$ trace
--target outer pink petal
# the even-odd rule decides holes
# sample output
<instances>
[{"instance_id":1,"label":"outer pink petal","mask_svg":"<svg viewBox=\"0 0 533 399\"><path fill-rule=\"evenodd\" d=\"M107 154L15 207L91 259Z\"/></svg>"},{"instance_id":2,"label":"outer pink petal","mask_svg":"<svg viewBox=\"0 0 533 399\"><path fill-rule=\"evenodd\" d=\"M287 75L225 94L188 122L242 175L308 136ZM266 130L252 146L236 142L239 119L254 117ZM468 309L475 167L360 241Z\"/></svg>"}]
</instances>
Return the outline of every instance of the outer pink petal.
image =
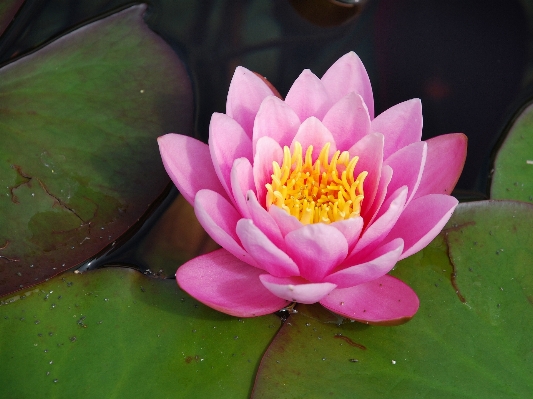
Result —
<instances>
[{"instance_id":1,"label":"outer pink petal","mask_svg":"<svg viewBox=\"0 0 533 399\"><path fill-rule=\"evenodd\" d=\"M334 290L322 300L320 302L323 306L332 311L348 318L368 324L381 325L395 325L402 324L410 320L418 310L419 304L419 300L415 292L407 285L401 281L389 275L385 275L380 278L354 287Z\"/></svg>"},{"instance_id":2,"label":"outer pink petal","mask_svg":"<svg viewBox=\"0 0 533 399\"><path fill-rule=\"evenodd\" d=\"M241 219L237 224L237 233L245 249L255 259L262 269L275 276L282 277L298 276L299 272L298 267L289 256L270 241L264 233L248 219Z\"/></svg>"},{"instance_id":3,"label":"outer pink petal","mask_svg":"<svg viewBox=\"0 0 533 399\"><path fill-rule=\"evenodd\" d=\"M248 136L251 138L254 120L261 104L264 99L268 96L275 95L264 81L254 73L243 67L238 66L236 69L229 88L226 105L226 114L240 124Z\"/></svg>"},{"instance_id":4,"label":"outer pink petal","mask_svg":"<svg viewBox=\"0 0 533 399\"><path fill-rule=\"evenodd\" d=\"M326 277L326 281L337 284L338 288L344 288L351 287L377 279L386 274L392 269L399 259L403 250L403 240L398 238L380 247L361 260L359 264L345 268Z\"/></svg>"},{"instance_id":5,"label":"outer pink petal","mask_svg":"<svg viewBox=\"0 0 533 399\"><path fill-rule=\"evenodd\" d=\"M320 79L315 76L311 71L306 69L300 75L295 81L287 94L285 101L296 113L301 122L312 116L322 119L327 111L332 105L329 96Z\"/></svg>"},{"instance_id":6,"label":"outer pink petal","mask_svg":"<svg viewBox=\"0 0 533 399\"><path fill-rule=\"evenodd\" d=\"M304 157L308 147L312 145L313 147L313 154L312 158L314 162L318 157L322 149L326 143L330 143L329 155L331 158L337 149L334 138L330 131L323 125L321 121L314 117L310 117L302 123L292 141L290 148L292 153L294 149L295 142L299 142L302 146Z\"/></svg>"},{"instance_id":7,"label":"outer pink petal","mask_svg":"<svg viewBox=\"0 0 533 399\"><path fill-rule=\"evenodd\" d=\"M252 159L252 145L251 141L242 128L236 121L224 114L218 113L213 113L209 128L209 147L214 167L217 174L226 191L231 195L231 188L230 175L235 159L242 158Z\"/></svg>"},{"instance_id":8,"label":"outer pink petal","mask_svg":"<svg viewBox=\"0 0 533 399\"><path fill-rule=\"evenodd\" d=\"M371 224L374 220L378 213L386 197L388 190L388 185L391 180L393 175L393 171L391 167L387 165L383 165L376 195L373 202L367 206L367 202L363 202L361 214L367 226Z\"/></svg>"},{"instance_id":9,"label":"outer pink petal","mask_svg":"<svg viewBox=\"0 0 533 399\"><path fill-rule=\"evenodd\" d=\"M330 225L340 231L344 236L347 242L348 246L348 251L351 251L354 247L358 239L363 228L364 222L362 217L353 217L348 219L331 223Z\"/></svg>"},{"instance_id":10,"label":"outer pink petal","mask_svg":"<svg viewBox=\"0 0 533 399\"><path fill-rule=\"evenodd\" d=\"M281 166L283 158L283 151L279 144L270 137L263 137L258 140L255 156L254 154L253 172L257 196L258 201L262 204L265 204L266 192L265 184L273 182L271 176L273 172L273 162L276 161Z\"/></svg>"},{"instance_id":11,"label":"outer pink petal","mask_svg":"<svg viewBox=\"0 0 533 399\"><path fill-rule=\"evenodd\" d=\"M290 232L299 229L304 225L295 217L289 214L286 211L274 205L269 208L269 213L275 221L284 237Z\"/></svg>"},{"instance_id":12,"label":"outer pink petal","mask_svg":"<svg viewBox=\"0 0 533 399\"><path fill-rule=\"evenodd\" d=\"M413 99L398 104L390 108L379 115L372 121L371 128L371 132L378 132L384 134L385 138L384 157L386 159L392 154L405 146L417 141L421 141L422 131L422 114L421 101L418 99Z\"/></svg>"},{"instance_id":13,"label":"outer pink petal","mask_svg":"<svg viewBox=\"0 0 533 399\"><path fill-rule=\"evenodd\" d=\"M364 203L369 205L373 203L379 186L379 181L381 174L381 170L383 162L383 154L384 136L379 133L371 133L361 139L348 150L351 156L358 156L359 158L354 171L355 178L361 171L367 171L368 175L365 180L363 185L364 191Z\"/></svg>"},{"instance_id":14,"label":"outer pink petal","mask_svg":"<svg viewBox=\"0 0 533 399\"><path fill-rule=\"evenodd\" d=\"M340 231L333 227L322 223L306 225L300 229L291 232L286 235L285 239L287 246L287 252L299 267L301 276L311 282L321 282L325 276L339 264L341 263L348 253L348 245L344 236Z\"/></svg>"},{"instance_id":15,"label":"outer pink petal","mask_svg":"<svg viewBox=\"0 0 533 399\"><path fill-rule=\"evenodd\" d=\"M267 289L275 295L286 300L306 304L311 304L319 301L336 287L335 284L329 283L310 283L304 279L297 277L278 278L267 274L260 275L260 280Z\"/></svg>"},{"instance_id":16,"label":"outer pink petal","mask_svg":"<svg viewBox=\"0 0 533 399\"><path fill-rule=\"evenodd\" d=\"M406 207L396 224L387 236L387 240L399 237L404 240L404 251L400 259L403 259L421 250L437 236L451 216L458 202L455 198L447 195L437 194L430 194L414 200Z\"/></svg>"},{"instance_id":17,"label":"outer pink petal","mask_svg":"<svg viewBox=\"0 0 533 399\"><path fill-rule=\"evenodd\" d=\"M164 166L168 174L186 200L192 205L196 194L199 190L208 189L227 197L225 191L218 178L212 163L209 148L206 144L190 137L171 133L158 138L159 147Z\"/></svg>"},{"instance_id":18,"label":"outer pink petal","mask_svg":"<svg viewBox=\"0 0 533 399\"><path fill-rule=\"evenodd\" d=\"M370 119L366 105L361 96L355 93L351 92L336 103L325 115L322 122L332 134L336 143L338 150L344 151L349 149L354 143L358 141L370 132Z\"/></svg>"},{"instance_id":19,"label":"outer pink petal","mask_svg":"<svg viewBox=\"0 0 533 399\"><path fill-rule=\"evenodd\" d=\"M415 198L430 194L450 194L455 186L463 168L466 157L467 149L467 137L461 133L455 133L435 137L427 140L428 150L426 163L420 184L416 194Z\"/></svg>"},{"instance_id":20,"label":"outer pink petal","mask_svg":"<svg viewBox=\"0 0 533 399\"><path fill-rule=\"evenodd\" d=\"M247 191L255 189L255 183L253 177L253 171L252 166L249 160L245 158L240 158L235 160L231 171L231 187L234 200L238 210L244 218L251 218L247 202Z\"/></svg>"},{"instance_id":21,"label":"outer pink petal","mask_svg":"<svg viewBox=\"0 0 533 399\"><path fill-rule=\"evenodd\" d=\"M264 287L259 278L263 271L252 267L240 261L222 248L213 252L195 258L181 266L177 271L176 278L179 285L182 289L204 304L219 311L238 317L254 317L272 313L282 308L288 304L286 301L274 295Z\"/></svg>"},{"instance_id":22,"label":"outer pink petal","mask_svg":"<svg viewBox=\"0 0 533 399\"><path fill-rule=\"evenodd\" d=\"M283 251L285 248L285 242L283 237L277 224L268 211L265 210L258 202L254 192L250 190L247 194L247 203L251 218L256 226L278 247Z\"/></svg>"},{"instance_id":23,"label":"outer pink petal","mask_svg":"<svg viewBox=\"0 0 533 399\"><path fill-rule=\"evenodd\" d=\"M280 99L274 96L270 96L263 101L256 116L253 129L253 143L254 155L258 139L262 137L269 137L275 140L281 146L289 146L301 123L299 118L292 108Z\"/></svg>"},{"instance_id":24,"label":"outer pink petal","mask_svg":"<svg viewBox=\"0 0 533 399\"><path fill-rule=\"evenodd\" d=\"M241 216L230 203L219 194L209 190L200 190L195 197L194 210L199 222L212 239L240 260L257 267L258 266L254 259L241 247L239 238L236 233L236 225Z\"/></svg>"},{"instance_id":25,"label":"outer pink petal","mask_svg":"<svg viewBox=\"0 0 533 399\"><path fill-rule=\"evenodd\" d=\"M334 63L328 70L321 79L332 101L336 102L351 92L361 95L368 109L370 118L374 119L374 104L371 84L365 68L359 57L353 52L349 52Z\"/></svg>"},{"instance_id":26,"label":"outer pink petal","mask_svg":"<svg viewBox=\"0 0 533 399\"><path fill-rule=\"evenodd\" d=\"M427 146L425 142L415 142L401 149L393 154L385 160L384 164L390 166L393 171L393 175L387 189L389 192L393 192L404 185L408 187L408 197L406 206L414 196L419 186L426 161L427 150Z\"/></svg>"},{"instance_id":27,"label":"outer pink petal","mask_svg":"<svg viewBox=\"0 0 533 399\"><path fill-rule=\"evenodd\" d=\"M357 256L361 256L363 254L357 254L366 248L370 251L373 251L377 246L387 235L396 223L401 214L404 209L405 202L407 197L407 187L404 186L395 191L383 206L383 213L369 226L365 230L354 248L347 258L345 264L355 264L357 261Z\"/></svg>"}]
</instances>

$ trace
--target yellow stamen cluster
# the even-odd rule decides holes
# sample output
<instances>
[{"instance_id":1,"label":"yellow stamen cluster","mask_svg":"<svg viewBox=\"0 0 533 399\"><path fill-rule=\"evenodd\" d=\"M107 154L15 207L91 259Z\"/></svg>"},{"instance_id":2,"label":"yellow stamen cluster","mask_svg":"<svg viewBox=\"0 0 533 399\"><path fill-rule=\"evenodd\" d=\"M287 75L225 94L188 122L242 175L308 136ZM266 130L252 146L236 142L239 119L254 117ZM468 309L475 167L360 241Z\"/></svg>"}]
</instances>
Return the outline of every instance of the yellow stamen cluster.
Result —
<instances>
[{"instance_id":1,"label":"yellow stamen cluster","mask_svg":"<svg viewBox=\"0 0 533 399\"><path fill-rule=\"evenodd\" d=\"M271 205L276 205L297 218L304 224L319 223L330 223L354 217L360 214L361 204L364 197L363 182L369 172L363 171L354 179L354 170L358 160L357 156L350 158L350 154L346 151L342 152L336 151L329 162L330 143L326 143L315 162L312 162L313 145L308 147L304 158L301 144L295 141L294 150L292 157L289 148L285 145L283 161L281 166L274 160L273 165L272 183L267 185L266 204L268 210Z\"/></svg>"}]
</instances>

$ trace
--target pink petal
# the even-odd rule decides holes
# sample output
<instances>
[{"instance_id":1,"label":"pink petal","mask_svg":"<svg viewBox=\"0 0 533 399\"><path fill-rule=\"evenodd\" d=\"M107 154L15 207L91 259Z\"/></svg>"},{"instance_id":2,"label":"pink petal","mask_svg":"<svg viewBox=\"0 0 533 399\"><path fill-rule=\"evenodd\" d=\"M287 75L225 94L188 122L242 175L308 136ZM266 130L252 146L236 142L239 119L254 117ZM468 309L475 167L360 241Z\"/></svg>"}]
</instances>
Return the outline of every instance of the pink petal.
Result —
<instances>
[{"instance_id":1,"label":"pink petal","mask_svg":"<svg viewBox=\"0 0 533 399\"><path fill-rule=\"evenodd\" d=\"M366 105L361 96L352 92L340 100L334 105L329 110L324 117L322 122L332 134L336 143L337 149L343 151L348 150L353 144L361 139L370 132L370 119Z\"/></svg>"},{"instance_id":2,"label":"pink petal","mask_svg":"<svg viewBox=\"0 0 533 399\"><path fill-rule=\"evenodd\" d=\"M244 218L251 218L246 198L248 190L255 190L255 185L252 166L249 160L245 158L235 159L231 172L230 178L233 197L238 210Z\"/></svg>"},{"instance_id":3,"label":"pink petal","mask_svg":"<svg viewBox=\"0 0 533 399\"><path fill-rule=\"evenodd\" d=\"M295 112L301 121L303 121L312 116L322 119L325 114L332 104L321 80L316 77L311 71L306 69L300 75L294 82L287 95L285 101Z\"/></svg>"},{"instance_id":4,"label":"pink petal","mask_svg":"<svg viewBox=\"0 0 533 399\"><path fill-rule=\"evenodd\" d=\"M330 143L329 155L331 158L337 149L334 138L329 130L323 125L321 121L314 117L310 117L302 123L292 141L290 148L292 153L294 150L295 141L301 144L304 157L308 147L312 145L313 147L313 157L312 155L313 162L317 159L322 149L326 143Z\"/></svg>"},{"instance_id":5,"label":"pink petal","mask_svg":"<svg viewBox=\"0 0 533 399\"><path fill-rule=\"evenodd\" d=\"M426 163L420 184L416 194L415 198L430 194L450 194L455 186L463 168L466 157L467 149L467 137L461 133L455 133L438 136L427 140L428 150Z\"/></svg>"},{"instance_id":6,"label":"pink petal","mask_svg":"<svg viewBox=\"0 0 533 399\"><path fill-rule=\"evenodd\" d=\"M266 271L274 276L283 277L298 276L299 272L298 267L289 256L270 241L264 233L249 219L241 219L237 224L237 233L245 249L256 261L259 266Z\"/></svg>"},{"instance_id":7,"label":"pink petal","mask_svg":"<svg viewBox=\"0 0 533 399\"><path fill-rule=\"evenodd\" d=\"M427 146L425 142L415 142L401 149L393 154L385 160L384 164L390 166L393 171L393 175L387 189L389 192L393 192L404 185L408 187L408 198L405 205L407 205L416 193L420 182L426 161L427 150Z\"/></svg>"},{"instance_id":8,"label":"pink petal","mask_svg":"<svg viewBox=\"0 0 533 399\"><path fill-rule=\"evenodd\" d=\"M254 317L272 313L286 306L287 302L268 291L261 282L259 276L264 271L252 267L240 261L222 248L213 252L195 258L181 266L177 271L176 278L178 283L181 288L199 301L212 308L230 315L238 317Z\"/></svg>"},{"instance_id":9,"label":"pink petal","mask_svg":"<svg viewBox=\"0 0 533 399\"><path fill-rule=\"evenodd\" d=\"M378 325L395 325L402 324L410 320L418 310L419 304L419 300L415 292L407 285L401 281L389 275L385 275L380 278L354 287L334 290L322 300L320 302L324 307L347 318L369 324Z\"/></svg>"},{"instance_id":10,"label":"pink petal","mask_svg":"<svg viewBox=\"0 0 533 399\"><path fill-rule=\"evenodd\" d=\"M236 233L237 222L241 219L241 216L230 203L219 194L209 190L200 190L195 197L194 210L199 222L212 239L232 254L237 258L251 265L258 267L254 259L241 247L239 238Z\"/></svg>"},{"instance_id":11,"label":"pink petal","mask_svg":"<svg viewBox=\"0 0 533 399\"><path fill-rule=\"evenodd\" d=\"M263 101L256 116L253 129L253 149L255 153L257 142L261 137L269 137L275 140L281 146L289 146L301 123L298 117L291 107L288 106L285 102L274 96L270 96Z\"/></svg>"},{"instance_id":12,"label":"pink petal","mask_svg":"<svg viewBox=\"0 0 533 399\"><path fill-rule=\"evenodd\" d=\"M348 252L348 245L344 236L340 231L333 227L322 223L306 225L300 229L288 233L285 238L288 255L295 261L299 268L301 276L311 282L319 282L345 258Z\"/></svg>"},{"instance_id":13,"label":"pink petal","mask_svg":"<svg viewBox=\"0 0 533 399\"><path fill-rule=\"evenodd\" d=\"M168 174L186 200L192 205L196 194L199 190L208 189L216 192L226 197L226 193L219 180L215 171L207 145L191 137L170 133L158 138L159 147L164 166Z\"/></svg>"},{"instance_id":14,"label":"pink petal","mask_svg":"<svg viewBox=\"0 0 533 399\"><path fill-rule=\"evenodd\" d=\"M369 251L374 250L377 246L387 235L393 227L402 213L407 196L407 187L404 186L396 190L386 202L383 207L383 213L377 217L374 223L367 227L354 248L347 258L345 264L349 263L353 264L357 263L357 256L362 256L358 253L367 247Z\"/></svg>"},{"instance_id":15,"label":"pink petal","mask_svg":"<svg viewBox=\"0 0 533 399\"><path fill-rule=\"evenodd\" d=\"M268 290L278 297L294 302L306 304L311 304L320 301L326 295L332 291L336 286L331 283L310 283L299 277L292 277L282 278L276 277L266 274L262 274L259 279Z\"/></svg>"},{"instance_id":16,"label":"pink petal","mask_svg":"<svg viewBox=\"0 0 533 399\"><path fill-rule=\"evenodd\" d=\"M363 99L367 107L370 118L374 119L374 104L371 84L365 68L359 57L353 52L349 52L334 63L328 70L321 79L333 103L338 101L349 93L353 92L360 95Z\"/></svg>"},{"instance_id":17,"label":"pink petal","mask_svg":"<svg viewBox=\"0 0 533 399\"><path fill-rule=\"evenodd\" d=\"M364 224L363 217L353 217L348 219L331 223L330 225L340 231L344 236L347 242L348 246L348 251L351 251L354 247L357 241L358 240Z\"/></svg>"},{"instance_id":18,"label":"pink petal","mask_svg":"<svg viewBox=\"0 0 533 399\"><path fill-rule=\"evenodd\" d=\"M289 232L303 227L303 224L295 217L289 214L285 211L277 206L273 205L269 208L269 213L275 221L279 228L284 238Z\"/></svg>"},{"instance_id":19,"label":"pink petal","mask_svg":"<svg viewBox=\"0 0 533 399\"><path fill-rule=\"evenodd\" d=\"M285 249L285 241L276 222L272 217L258 202L254 192L250 190L247 194L247 204L251 218L256 226L278 247L283 250Z\"/></svg>"},{"instance_id":20,"label":"pink petal","mask_svg":"<svg viewBox=\"0 0 533 399\"><path fill-rule=\"evenodd\" d=\"M365 221L367 226L371 224L374 220L378 213L386 197L388 190L388 185L391 180L393 175L393 171L391 167L387 165L383 165L376 195L373 202L366 207L367 203L363 200L363 207L362 205L361 215Z\"/></svg>"},{"instance_id":21,"label":"pink petal","mask_svg":"<svg viewBox=\"0 0 533 399\"><path fill-rule=\"evenodd\" d=\"M209 147L214 167L218 177L227 192L231 195L231 188L230 175L235 159L242 158L252 159L252 146L251 141L242 128L236 121L224 114L218 113L213 113L209 128Z\"/></svg>"},{"instance_id":22,"label":"pink petal","mask_svg":"<svg viewBox=\"0 0 533 399\"><path fill-rule=\"evenodd\" d=\"M403 259L417 252L422 249L436 237L450 218L458 202L455 198L447 195L439 194L430 194L416 199L415 199L406 207L396 224L388 234L387 240L399 237L404 240L404 251L400 259Z\"/></svg>"},{"instance_id":23,"label":"pink petal","mask_svg":"<svg viewBox=\"0 0 533 399\"><path fill-rule=\"evenodd\" d=\"M361 139L349 149L350 157L358 156L359 158L354 171L354 177L356 177L363 171L367 171L368 175L365 180L363 185L364 193L364 203L373 204L379 185L379 181L381 174L381 170L383 162L383 154L384 136L379 133L371 133Z\"/></svg>"},{"instance_id":24,"label":"pink petal","mask_svg":"<svg viewBox=\"0 0 533 399\"><path fill-rule=\"evenodd\" d=\"M258 140L255 156L254 154L253 172L257 196L258 201L262 204L265 204L266 193L266 189L265 185L272 182L273 166L273 162L276 161L281 167L283 158L283 151L279 144L269 137L263 137Z\"/></svg>"},{"instance_id":25,"label":"pink petal","mask_svg":"<svg viewBox=\"0 0 533 399\"><path fill-rule=\"evenodd\" d=\"M226 114L240 124L248 136L251 139L254 120L261 104L264 99L268 96L274 95L273 91L270 89L263 79L247 69L239 66L236 69L229 88L226 105Z\"/></svg>"},{"instance_id":26,"label":"pink petal","mask_svg":"<svg viewBox=\"0 0 533 399\"><path fill-rule=\"evenodd\" d=\"M379 115L372 121L371 127L371 131L382 133L385 137L384 157L385 159L398 150L410 144L421 140L422 132L422 114L421 101L418 99L413 99L398 104L390 108Z\"/></svg>"},{"instance_id":27,"label":"pink petal","mask_svg":"<svg viewBox=\"0 0 533 399\"><path fill-rule=\"evenodd\" d=\"M374 280L388 273L395 265L399 259L402 253L404 245L402 239L398 238L380 247L360 260L359 264L345 268L326 277L326 281L334 283L340 288L346 288L351 287Z\"/></svg>"}]
</instances>

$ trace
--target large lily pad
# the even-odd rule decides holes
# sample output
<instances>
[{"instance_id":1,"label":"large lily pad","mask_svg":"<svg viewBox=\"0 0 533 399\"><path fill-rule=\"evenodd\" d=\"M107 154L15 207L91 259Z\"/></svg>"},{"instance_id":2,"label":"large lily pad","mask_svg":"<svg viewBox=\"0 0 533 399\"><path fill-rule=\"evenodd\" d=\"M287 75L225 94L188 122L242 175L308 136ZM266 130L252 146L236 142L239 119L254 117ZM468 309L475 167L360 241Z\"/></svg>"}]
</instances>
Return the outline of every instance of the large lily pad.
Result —
<instances>
[{"instance_id":1,"label":"large lily pad","mask_svg":"<svg viewBox=\"0 0 533 399\"><path fill-rule=\"evenodd\" d=\"M533 389L533 261L531 255L533 237L529 232L533 219L533 206L527 203L488 201L460 205L444 231L424 250L399 263L393 274L409 283L419 295L421 304L418 314L405 325L394 327L369 326L354 322L339 323L334 317L324 318L325 311L313 306L299 308L300 312L291 316L274 340L262 361L254 390L254 398L344 397L349 398L406 398L419 397L444 398L480 398L529 397Z\"/></svg>"},{"instance_id":2,"label":"large lily pad","mask_svg":"<svg viewBox=\"0 0 533 399\"><path fill-rule=\"evenodd\" d=\"M82 262L103 249L134 224L160 194L168 182L157 148L156 136L173 131L188 134L192 133L192 94L190 82L183 65L170 47L146 27L142 18L145 5L130 8L77 30L55 41L43 48L0 69L0 135L2 142L0 149L0 214L4 215L0 224L0 295L24 287Z\"/></svg>"},{"instance_id":3,"label":"large lily pad","mask_svg":"<svg viewBox=\"0 0 533 399\"><path fill-rule=\"evenodd\" d=\"M107 268L81 274L67 273L11 299L4 298L0 311L0 382L2 397L11 398L127 398L193 398L244 398L249 396L253 380L261 355L280 326L280 319L273 315L244 320L228 316L208 308L189 297L178 288L174 280L151 279L131 269Z\"/></svg>"},{"instance_id":4,"label":"large lily pad","mask_svg":"<svg viewBox=\"0 0 533 399\"><path fill-rule=\"evenodd\" d=\"M510 199L533 202L533 104L530 103L522 110L510 126L495 159L494 166L494 170L491 187L491 198L496 199Z\"/></svg>"}]
</instances>

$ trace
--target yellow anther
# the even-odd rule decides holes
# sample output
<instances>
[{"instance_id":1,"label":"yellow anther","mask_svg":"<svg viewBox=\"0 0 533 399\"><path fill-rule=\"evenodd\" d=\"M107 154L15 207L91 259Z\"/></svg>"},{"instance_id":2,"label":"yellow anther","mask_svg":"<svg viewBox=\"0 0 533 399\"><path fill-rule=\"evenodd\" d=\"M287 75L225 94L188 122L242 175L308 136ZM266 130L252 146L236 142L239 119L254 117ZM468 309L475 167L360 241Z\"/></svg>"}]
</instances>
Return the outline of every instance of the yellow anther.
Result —
<instances>
[{"instance_id":1,"label":"yellow anther","mask_svg":"<svg viewBox=\"0 0 533 399\"><path fill-rule=\"evenodd\" d=\"M357 156L350 158L350 154L346 151L336 151L329 161L330 143L326 143L313 164L313 146L307 147L304 157L302 147L299 142L295 142L292 156L289 147L285 146L283 150L283 161L281 167L277 162L273 162L272 184L265 184L267 190L266 201L267 209L274 205L284 209L287 213L296 217L304 224L317 223L329 223L358 216L361 210L361 204L364 198L363 183L368 173L364 171L354 178L355 168L358 160Z\"/></svg>"}]
</instances>

